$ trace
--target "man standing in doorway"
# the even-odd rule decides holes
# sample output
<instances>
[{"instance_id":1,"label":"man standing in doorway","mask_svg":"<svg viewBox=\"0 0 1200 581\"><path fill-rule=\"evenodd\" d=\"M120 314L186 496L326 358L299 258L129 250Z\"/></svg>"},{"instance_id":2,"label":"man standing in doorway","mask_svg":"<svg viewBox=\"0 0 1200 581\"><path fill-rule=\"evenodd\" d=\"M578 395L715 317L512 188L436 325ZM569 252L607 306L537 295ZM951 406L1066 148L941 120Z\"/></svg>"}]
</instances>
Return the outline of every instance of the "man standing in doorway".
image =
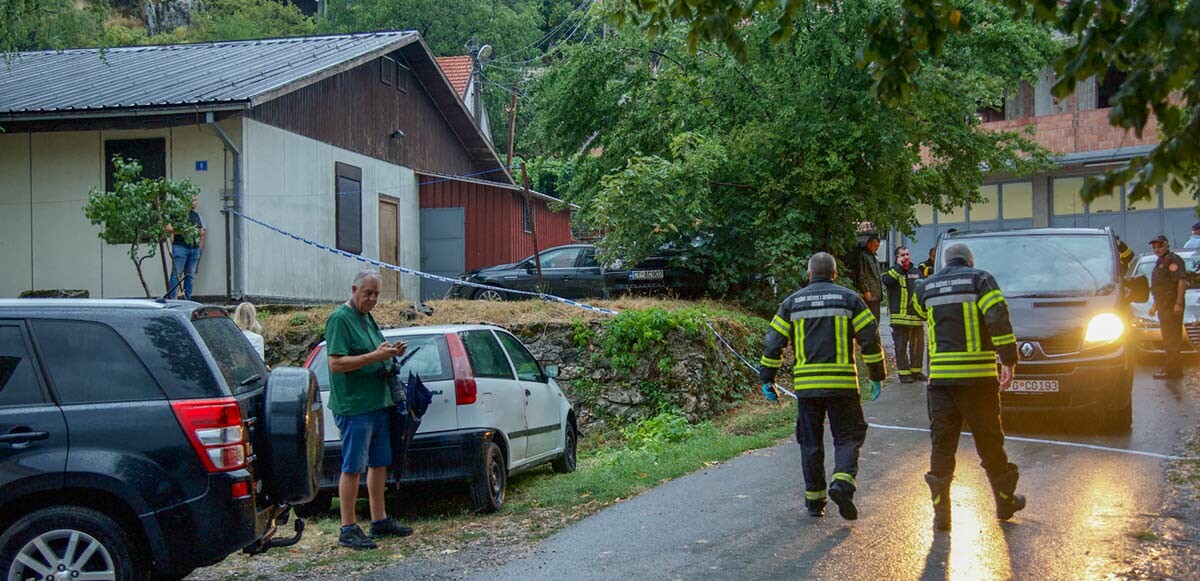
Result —
<instances>
[{"instance_id":1,"label":"man standing in doorway","mask_svg":"<svg viewBox=\"0 0 1200 581\"><path fill-rule=\"evenodd\" d=\"M1149 313L1153 317L1157 312L1165 353L1163 370L1152 375L1156 379L1174 379L1182 377L1181 351L1183 346L1183 315L1187 284L1186 279L1186 267L1181 257L1171 251L1168 239L1164 235L1160 235L1150 242L1154 252L1158 259L1151 274L1151 292L1153 300Z\"/></svg>"},{"instance_id":2,"label":"man standing in doorway","mask_svg":"<svg viewBox=\"0 0 1200 581\"><path fill-rule=\"evenodd\" d=\"M392 463L388 408L394 405L387 381L394 358L403 354L408 346L402 342L392 344L385 340L371 313L378 300L382 282L379 273L369 270L358 273L353 282L351 299L333 310L326 323L326 338L331 394L328 405L333 414L342 439L342 462L339 490L341 525L338 544L353 549L375 549L378 545L358 527L355 510L362 472L366 472L371 519L370 532L372 538L411 535L412 529L399 524L387 516L384 496L388 466Z\"/></svg>"},{"instance_id":3,"label":"man standing in doorway","mask_svg":"<svg viewBox=\"0 0 1200 581\"><path fill-rule=\"evenodd\" d=\"M880 245L880 238L875 234L870 234L866 241L856 248L855 259L856 263L852 266L854 274L854 283L856 289L866 303L870 311L876 320L880 320L880 307L882 299L882 283L877 255Z\"/></svg>"},{"instance_id":4,"label":"man standing in doorway","mask_svg":"<svg viewBox=\"0 0 1200 581\"><path fill-rule=\"evenodd\" d=\"M206 238L206 229L202 218L196 210L198 205L198 197L193 195L191 209L188 215L188 222L198 228L198 235L194 240L179 234L175 234L171 225L167 225L167 233L173 235L171 247L172 265L172 270L169 280L169 288L168 295L175 298L181 297L191 301L194 287L194 280L200 257ZM181 274L183 279L181 284L180 278Z\"/></svg>"},{"instance_id":5,"label":"man standing in doorway","mask_svg":"<svg viewBox=\"0 0 1200 581\"><path fill-rule=\"evenodd\" d=\"M888 291L889 316L893 339L897 372L901 383L911 383L925 380L922 370L924 359L924 321L916 315L912 307L913 295L917 284L921 277L917 267L912 263L909 248L901 246L896 249L896 265L883 274L883 283Z\"/></svg>"}]
</instances>

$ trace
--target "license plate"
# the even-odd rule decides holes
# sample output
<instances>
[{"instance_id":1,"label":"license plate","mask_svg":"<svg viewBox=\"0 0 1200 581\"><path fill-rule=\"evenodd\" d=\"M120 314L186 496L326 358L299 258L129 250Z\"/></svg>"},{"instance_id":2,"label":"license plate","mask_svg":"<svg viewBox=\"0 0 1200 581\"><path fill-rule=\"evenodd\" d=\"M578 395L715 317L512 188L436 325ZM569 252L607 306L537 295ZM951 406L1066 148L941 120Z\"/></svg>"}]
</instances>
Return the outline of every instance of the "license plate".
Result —
<instances>
[{"instance_id":1,"label":"license plate","mask_svg":"<svg viewBox=\"0 0 1200 581\"><path fill-rule=\"evenodd\" d=\"M630 280L661 280L664 278L664 274L662 270L636 270L629 273Z\"/></svg>"},{"instance_id":2,"label":"license plate","mask_svg":"<svg viewBox=\"0 0 1200 581\"><path fill-rule=\"evenodd\" d=\"M1059 392L1059 382L1056 380L1014 380L1005 391L1012 392L1042 393L1055 392Z\"/></svg>"}]
</instances>

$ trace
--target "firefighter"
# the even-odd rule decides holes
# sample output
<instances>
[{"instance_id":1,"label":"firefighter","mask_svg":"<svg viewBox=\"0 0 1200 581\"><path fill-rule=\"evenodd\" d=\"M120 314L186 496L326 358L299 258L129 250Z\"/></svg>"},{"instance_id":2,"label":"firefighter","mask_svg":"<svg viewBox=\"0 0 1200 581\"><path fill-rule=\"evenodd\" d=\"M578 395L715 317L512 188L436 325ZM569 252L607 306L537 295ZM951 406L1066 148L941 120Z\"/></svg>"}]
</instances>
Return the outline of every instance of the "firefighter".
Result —
<instances>
[{"instance_id":1,"label":"firefighter","mask_svg":"<svg viewBox=\"0 0 1200 581\"><path fill-rule=\"evenodd\" d=\"M1153 317L1157 312L1165 353L1164 369L1152 375L1156 379L1175 379L1182 376L1182 365L1180 352L1183 346L1183 322L1184 304L1187 286L1185 265L1181 257L1171 251L1168 239L1162 234L1149 242L1158 258L1151 274L1151 292L1153 300L1149 313Z\"/></svg>"},{"instance_id":2,"label":"firefighter","mask_svg":"<svg viewBox=\"0 0 1200 581\"><path fill-rule=\"evenodd\" d=\"M944 268L917 289L916 310L929 323L930 365L928 396L932 446L930 471L924 476L931 492L936 530L949 530L951 518L949 491L955 468L955 456L964 421L969 425L993 492L998 519L1006 520L1025 507L1025 496L1015 494L1019 474L1017 465L1009 462L1004 449L1004 436L1000 415L1000 391L1011 383L1017 356L1016 343L1004 297L991 274L974 268L973 254L965 244L954 243L943 249ZM999 379L997 372L997 356L1000 363Z\"/></svg>"},{"instance_id":3,"label":"firefighter","mask_svg":"<svg viewBox=\"0 0 1200 581\"><path fill-rule=\"evenodd\" d=\"M928 254L928 259L918 264L919 271L922 278L927 278L932 275L935 263L935 259L936 247L930 247Z\"/></svg>"},{"instance_id":4,"label":"firefighter","mask_svg":"<svg viewBox=\"0 0 1200 581\"><path fill-rule=\"evenodd\" d=\"M924 333L923 320L915 315L912 308L912 293L921 277L916 266L912 263L909 249L900 245L896 250L896 264L882 275L882 281L887 290L889 312L895 351L896 367L900 382L906 384L925 380L922 370L924 359Z\"/></svg>"},{"instance_id":5,"label":"firefighter","mask_svg":"<svg viewBox=\"0 0 1200 581\"><path fill-rule=\"evenodd\" d=\"M884 361L875 318L858 294L833 282L836 277L836 261L832 255L822 252L811 257L808 264L808 286L785 299L772 321L766 336L760 376L764 395L773 402L778 398L773 388L775 375L782 364L782 350L791 342L796 361L793 371L793 383L798 402L796 437L801 447L807 511L813 517L823 517L827 497L833 500L845 520L856 520L858 511L853 502L860 449L864 441L867 428L859 398L859 388L853 343L857 341L870 375L868 399L877 399L885 374ZM827 493L824 457L824 426L826 414L832 431L835 457L833 479Z\"/></svg>"},{"instance_id":6,"label":"firefighter","mask_svg":"<svg viewBox=\"0 0 1200 581\"><path fill-rule=\"evenodd\" d=\"M1123 242L1119 236L1115 236L1121 267L1121 273L1123 277L1130 272L1130 268L1135 257L1133 251Z\"/></svg>"}]
</instances>

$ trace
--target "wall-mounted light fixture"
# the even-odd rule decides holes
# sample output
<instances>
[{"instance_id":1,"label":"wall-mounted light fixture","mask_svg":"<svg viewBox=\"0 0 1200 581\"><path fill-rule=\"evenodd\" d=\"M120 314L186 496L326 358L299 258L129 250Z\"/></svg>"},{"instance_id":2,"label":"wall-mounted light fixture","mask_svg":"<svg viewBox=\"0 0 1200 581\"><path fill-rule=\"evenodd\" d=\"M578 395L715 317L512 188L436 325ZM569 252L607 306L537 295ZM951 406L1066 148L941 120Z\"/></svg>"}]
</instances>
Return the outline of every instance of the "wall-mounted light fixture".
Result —
<instances>
[{"instance_id":1,"label":"wall-mounted light fixture","mask_svg":"<svg viewBox=\"0 0 1200 581\"><path fill-rule=\"evenodd\" d=\"M397 129L390 134L391 139L395 140L396 139L404 138L406 134L401 130Z\"/></svg>"}]
</instances>

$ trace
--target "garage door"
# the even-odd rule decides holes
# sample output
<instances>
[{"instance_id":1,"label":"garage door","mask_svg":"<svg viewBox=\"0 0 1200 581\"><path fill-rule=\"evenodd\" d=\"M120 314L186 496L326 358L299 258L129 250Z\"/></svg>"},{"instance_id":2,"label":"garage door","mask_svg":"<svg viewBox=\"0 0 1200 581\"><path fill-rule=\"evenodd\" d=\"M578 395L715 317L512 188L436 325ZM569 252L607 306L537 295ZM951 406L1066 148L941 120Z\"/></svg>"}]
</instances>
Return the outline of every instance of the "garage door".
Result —
<instances>
[{"instance_id":1,"label":"garage door","mask_svg":"<svg viewBox=\"0 0 1200 581\"><path fill-rule=\"evenodd\" d=\"M979 188L983 201L968 208L958 208L949 212L935 212L928 206L916 208L917 220L922 224L912 235L902 237L905 245L909 247L913 256L924 260L930 247L935 246L938 236L953 228L962 231L1007 230L1033 227L1033 200L1032 182L1020 181L984 185Z\"/></svg>"},{"instance_id":2,"label":"garage door","mask_svg":"<svg viewBox=\"0 0 1200 581\"><path fill-rule=\"evenodd\" d=\"M428 273L451 277L456 277L465 271L465 208L448 208L422 209L420 218L421 238L421 270ZM421 301L444 298L450 284L423 278L421 282Z\"/></svg>"},{"instance_id":3,"label":"garage door","mask_svg":"<svg viewBox=\"0 0 1200 581\"><path fill-rule=\"evenodd\" d=\"M1151 200L1129 201L1126 187L1113 195L1098 198L1089 204L1084 203L1080 195L1085 179L1082 175L1051 179L1051 225L1058 227L1109 227L1139 253L1148 252L1147 242L1155 236L1166 235L1176 248L1180 248L1190 234L1191 225L1196 222L1195 201L1186 193L1178 194L1168 189L1158 188Z\"/></svg>"}]
</instances>

